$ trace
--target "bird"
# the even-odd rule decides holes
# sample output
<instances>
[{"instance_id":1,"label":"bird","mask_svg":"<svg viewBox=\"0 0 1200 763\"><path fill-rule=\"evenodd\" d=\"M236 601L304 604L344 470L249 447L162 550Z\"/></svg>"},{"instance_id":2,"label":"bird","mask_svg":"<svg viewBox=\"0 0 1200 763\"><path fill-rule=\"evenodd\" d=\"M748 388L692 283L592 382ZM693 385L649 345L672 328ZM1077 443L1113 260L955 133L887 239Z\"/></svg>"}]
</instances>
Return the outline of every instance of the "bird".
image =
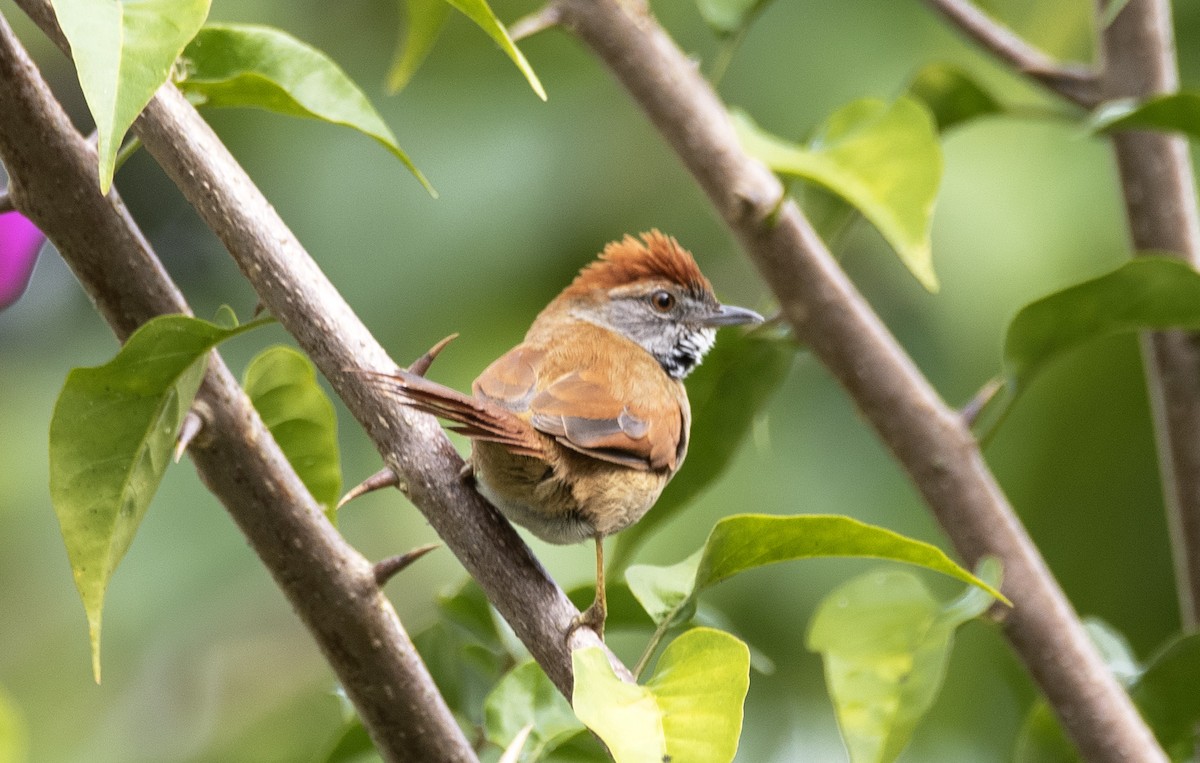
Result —
<instances>
[{"instance_id":1,"label":"bird","mask_svg":"<svg viewBox=\"0 0 1200 763\"><path fill-rule=\"evenodd\" d=\"M609 243L536 317L522 342L491 363L473 382L470 396L406 370L372 376L383 389L405 404L450 422L448 428L469 438L472 447L463 476L473 477L477 491L510 520L552 545L595 541L596 591L594 603L573 621L573 627L588 626L603 637L606 609L603 539L641 520L682 465L688 452L691 416L684 380L713 346L718 327L762 323L763 317L750 309L721 304L690 252L657 229Z\"/></svg>"}]
</instances>

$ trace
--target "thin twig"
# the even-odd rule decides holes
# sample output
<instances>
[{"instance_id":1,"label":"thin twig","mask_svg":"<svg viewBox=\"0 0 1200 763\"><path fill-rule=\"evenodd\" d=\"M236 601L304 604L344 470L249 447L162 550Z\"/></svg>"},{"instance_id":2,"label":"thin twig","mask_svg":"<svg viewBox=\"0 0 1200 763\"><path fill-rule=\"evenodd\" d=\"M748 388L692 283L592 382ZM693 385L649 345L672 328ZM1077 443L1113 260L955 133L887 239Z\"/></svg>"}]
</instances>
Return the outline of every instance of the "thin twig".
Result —
<instances>
[{"instance_id":1,"label":"thin twig","mask_svg":"<svg viewBox=\"0 0 1200 763\"><path fill-rule=\"evenodd\" d=\"M1046 696L1085 759L1096 761L1165 761L1164 755L1127 695L1107 669L1060 588L999 487L962 420L941 399L851 283L793 201L783 204L772 224L767 222L783 188L776 177L742 151L726 109L689 59L650 16L617 0L559 0L563 25L579 37L605 63L679 155L774 292L797 337L807 344L845 389L905 470L969 566L992 554L1005 565L1005 591L1015 605L1003 628L1014 648Z\"/></svg>"},{"instance_id":2,"label":"thin twig","mask_svg":"<svg viewBox=\"0 0 1200 763\"><path fill-rule=\"evenodd\" d=\"M1090 110L1099 103L1099 79L1097 73L1085 67L1062 64L1030 44L1011 30L994 20L968 0L925 0L926 4L966 35L1019 72L1033 79L1054 92Z\"/></svg>"},{"instance_id":3,"label":"thin twig","mask_svg":"<svg viewBox=\"0 0 1200 763\"><path fill-rule=\"evenodd\" d=\"M514 42L522 40L557 25L560 20L560 12L556 5L550 4L516 21L508 27L509 36Z\"/></svg>"},{"instance_id":4,"label":"thin twig","mask_svg":"<svg viewBox=\"0 0 1200 763\"><path fill-rule=\"evenodd\" d=\"M1194 335L1173 331L1142 335L1141 344L1156 435L1159 465L1175 566L1181 617L1186 630L1200 623L1200 353ZM1112 139L1134 254L1170 253L1200 268L1200 223L1197 212L1197 197L1188 141L1175 133L1131 131L1114 133ZM1170 4L1164 0L1131 0L1100 35L1105 66L1104 98L1145 98L1179 89ZM1098 19L1107 8L1097 6Z\"/></svg>"},{"instance_id":5,"label":"thin twig","mask_svg":"<svg viewBox=\"0 0 1200 763\"><path fill-rule=\"evenodd\" d=\"M208 488L222 501L323 651L381 753L389 760L472 761L477 760L389 603L376 586L370 563L354 550L322 516L322 510L304 486L218 354L213 353L197 401L212 413L203 441L194 441L188 450ZM0 158L14 179L15 200L22 211L49 236L119 338L125 339L142 323L157 315L191 311L128 213L115 190L103 197L98 192L95 151L81 138L0 15Z\"/></svg>"}]
</instances>

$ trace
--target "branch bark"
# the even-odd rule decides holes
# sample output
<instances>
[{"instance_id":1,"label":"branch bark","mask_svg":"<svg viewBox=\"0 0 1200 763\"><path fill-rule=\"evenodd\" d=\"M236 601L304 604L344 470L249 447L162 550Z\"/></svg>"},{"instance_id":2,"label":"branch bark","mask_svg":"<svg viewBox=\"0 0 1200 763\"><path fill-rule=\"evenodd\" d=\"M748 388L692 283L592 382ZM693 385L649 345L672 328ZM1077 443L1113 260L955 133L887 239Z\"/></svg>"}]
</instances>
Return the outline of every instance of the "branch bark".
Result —
<instances>
[{"instance_id":1,"label":"branch bark","mask_svg":"<svg viewBox=\"0 0 1200 763\"><path fill-rule=\"evenodd\" d=\"M1100 102L1099 80L1095 72L1085 67L1062 64L1036 48L1011 30L994 20L968 0L925 0L926 4L946 19L949 23L1018 72L1027 76L1054 92L1089 110Z\"/></svg>"},{"instance_id":2,"label":"branch bark","mask_svg":"<svg viewBox=\"0 0 1200 763\"><path fill-rule=\"evenodd\" d=\"M1156 434L1161 477L1170 530L1182 620L1186 629L1196 628L1200 614L1200 355L1195 336L1178 331L1142 335L1142 349ZM1115 133L1112 145L1120 178L1133 253L1170 253L1200 268L1200 223L1197 218L1197 197L1187 139L1178 134L1132 131ZM1101 48L1104 60L1103 91L1104 98L1143 98L1179 89L1170 3L1166 0L1131 0L1101 36ZM1098 17L1105 3L1098 3Z\"/></svg>"},{"instance_id":3,"label":"branch bark","mask_svg":"<svg viewBox=\"0 0 1200 763\"><path fill-rule=\"evenodd\" d=\"M391 606L376 584L372 566L331 527L218 354L213 353L197 401L211 413L206 436L194 442L189 450L206 485L222 501L322 649L382 754L391 760L470 761L478 760L437 690ZM76 131L0 15L0 156L10 175L11 196L17 207L48 235L121 340L156 314L191 312L116 194L99 196L94 150Z\"/></svg>"},{"instance_id":4,"label":"branch bark","mask_svg":"<svg viewBox=\"0 0 1200 763\"><path fill-rule=\"evenodd\" d=\"M774 211L784 189L774 175L742 152L723 105L693 65L643 7L616 0L557 0L562 22L604 62L679 155L774 292L790 325L839 381L909 475L964 559L971 565L987 554L1001 558L1005 571L1004 589L1016 605L1003 624L1005 633L1086 760L1095 761L1166 761L1165 755L1089 641L1072 608L983 461L973 437L955 412L946 406L842 272L797 206L790 200Z\"/></svg>"},{"instance_id":5,"label":"branch bark","mask_svg":"<svg viewBox=\"0 0 1200 763\"><path fill-rule=\"evenodd\" d=\"M579 612L549 576L511 525L459 477L463 462L433 417L410 410L384 394L354 369L391 373L397 368L205 121L170 82L159 90L132 128L141 141L225 245L260 298L331 383L400 480L399 489L413 502L483 590L557 687L570 699L573 686L571 650L586 646L606 647L591 629L569 627ZM17 0L17 4L64 52L70 53L47 0ZM631 678L631 674L610 651L608 657L620 676Z\"/></svg>"}]
</instances>

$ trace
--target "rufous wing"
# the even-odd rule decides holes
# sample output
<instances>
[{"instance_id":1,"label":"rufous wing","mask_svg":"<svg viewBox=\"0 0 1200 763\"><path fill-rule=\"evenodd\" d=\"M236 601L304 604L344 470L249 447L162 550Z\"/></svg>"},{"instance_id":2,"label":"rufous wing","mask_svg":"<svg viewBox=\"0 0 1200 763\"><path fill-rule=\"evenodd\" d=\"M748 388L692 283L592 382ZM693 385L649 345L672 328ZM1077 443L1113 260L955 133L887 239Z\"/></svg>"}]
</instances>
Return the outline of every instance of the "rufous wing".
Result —
<instances>
[{"instance_id":1,"label":"rufous wing","mask_svg":"<svg viewBox=\"0 0 1200 763\"><path fill-rule=\"evenodd\" d=\"M531 399L529 406L531 423L535 429L552 436L563 445L591 457L641 470L676 469L682 428L681 410L674 399L664 397L656 407L654 400L624 401L615 396L609 385L602 383L598 376L585 370L566 373Z\"/></svg>"}]
</instances>

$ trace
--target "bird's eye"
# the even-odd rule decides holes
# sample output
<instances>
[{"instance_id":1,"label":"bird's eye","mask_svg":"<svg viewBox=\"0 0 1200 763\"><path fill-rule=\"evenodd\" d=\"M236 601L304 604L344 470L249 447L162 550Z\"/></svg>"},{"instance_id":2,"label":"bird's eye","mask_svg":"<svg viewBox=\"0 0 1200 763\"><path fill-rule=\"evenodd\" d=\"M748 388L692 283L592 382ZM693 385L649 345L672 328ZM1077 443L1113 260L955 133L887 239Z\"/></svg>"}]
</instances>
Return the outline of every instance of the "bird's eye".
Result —
<instances>
[{"instance_id":1,"label":"bird's eye","mask_svg":"<svg viewBox=\"0 0 1200 763\"><path fill-rule=\"evenodd\" d=\"M661 312L665 312L671 309L675 304L675 297L669 292L665 290L657 290L650 295L650 300L655 309Z\"/></svg>"}]
</instances>

